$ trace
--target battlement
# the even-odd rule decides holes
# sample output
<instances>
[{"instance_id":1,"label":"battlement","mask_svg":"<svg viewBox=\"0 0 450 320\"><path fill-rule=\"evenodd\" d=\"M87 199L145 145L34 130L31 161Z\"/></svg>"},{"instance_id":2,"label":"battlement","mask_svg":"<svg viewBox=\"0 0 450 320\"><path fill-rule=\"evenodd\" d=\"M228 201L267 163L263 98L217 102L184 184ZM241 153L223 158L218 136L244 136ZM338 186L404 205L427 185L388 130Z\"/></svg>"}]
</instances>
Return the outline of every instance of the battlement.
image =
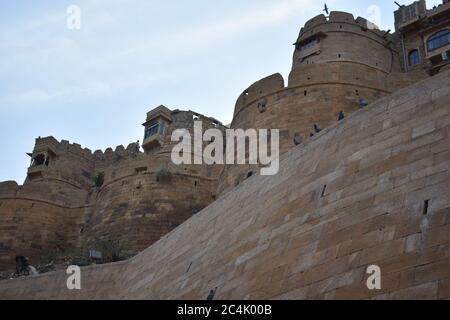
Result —
<instances>
[{"instance_id":1,"label":"battlement","mask_svg":"<svg viewBox=\"0 0 450 320\"><path fill-rule=\"evenodd\" d=\"M254 83L249 87L241 94L237 100L235 107L234 116L238 114L241 109L250 103L262 98L265 96L285 88L284 79L280 73L276 73L260 80Z\"/></svg>"},{"instance_id":2,"label":"battlement","mask_svg":"<svg viewBox=\"0 0 450 320\"><path fill-rule=\"evenodd\" d=\"M33 156L40 153L49 151L55 155L64 153L69 152L88 158L92 156L92 152L90 149L86 148L83 149L81 145L76 143L71 143L67 140L62 140L60 142L52 136L42 138L40 137L36 139L35 146L33 152Z\"/></svg>"},{"instance_id":3,"label":"battlement","mask_svg":"<svg viewBox=\"0 0 450 320\"><path fill-rule=\"evenodd\" d=\"M179 109L172 111L172 119L175 128L191 128L195 121L202 121L203 126L209 128L215 128L223 130L226 129L222 122L212 117L209 117L191 110L183 111Z\"/></svg>"},{"instance_id":4,"label":"battlement","mask_svg":"<svg viewBox=\"0 0 450 320\"><path fill-rule=\"evenodd\" d=\"M292 70L301 65L344 61L365 64L387 72L391 72L398 68L394 58L396 49L392 43L393 35L388 31L379 30L373 23L362 17L358 17L355 19L353 15L345 12L334 11L327 17L322 14L307 21L301 30L295 44L295 49L293 59Z\"/></svg>"},{"instance_id":5,"label":"battlement","mask_svg":"<svg viewBox=\"0 0 450 320\"><path fill-rule=\"evenodd\" d=\"M449 0L443 0L443 3L436 6L431 9L427 10L426 15L427 13L427 17L437 17L435 16L446 14L447 10L449 10L450 8L450 4Z\"/></svg>"},{"instance_id":6,"label":"battlement","mask_svg":"<svg viewBox=\"0 0 450 320\"><path fill-rule=\"evenodd\" d=\"M103 151L99 149L94 151L93 156L96 161L100 160L106 156L112 156L116 155L123 156L132 156L140 153L137 143L133 143L128 144L127 148L126 148L122 145L116 146L114 149L111 147L106 148L105 151Z\"/></svg>"},{"instance_id":7,"label":"battlement","mask_svg":"<svg viewBox=\"0 0 450 320\"><path fill-rule=\"evenodd\" d=\"M343 23L357 26L361 27L365 31L370 30L375 34L384 38L386 31L379 30L373 23L362 17L354 18L353 14L345 12L336 11L332 11L328 18L323 14L318 15L312 19L308 20L300 30L299 39L304 35L311 31L312 29L325 24L330 24Z\"/></svg>"},{"instance_id":8,"label":"battlement","mask_svg":"<svg viewBox=\"0 0 450 320\"><path fill-rule=\"evenodd\" d=\"M7 181L3 182L0 182L0 198L14 198L16 194L19 189L17 182L13 181Z\"/></svg>"}]
</instances>

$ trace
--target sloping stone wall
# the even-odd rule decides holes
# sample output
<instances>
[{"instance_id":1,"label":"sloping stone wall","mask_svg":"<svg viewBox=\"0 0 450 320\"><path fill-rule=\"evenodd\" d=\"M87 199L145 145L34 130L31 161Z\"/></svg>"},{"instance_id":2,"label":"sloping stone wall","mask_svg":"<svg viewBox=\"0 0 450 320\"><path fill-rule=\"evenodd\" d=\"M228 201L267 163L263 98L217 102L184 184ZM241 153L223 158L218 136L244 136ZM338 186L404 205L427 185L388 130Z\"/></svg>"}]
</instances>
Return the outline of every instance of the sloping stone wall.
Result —
<instances>
[{"instance_id":1,"label":"sloping stone wall","mask_svg":"<svg viewBox=\"0 0 450 320\"><path fill-rule=\"evenodd\" d=\"M62 272L43 275L33 278L3 281L0 285L0 298L69 299L121 298L158 299L204 299L211 288L218 287L216 299L306 299L319 298L334 299L405 298L450 299L450 134L450 70L381 99L323 131L303 144L287 152L280 164L280 173L275 176L254 176L223 196L140 254L126 262L82 268L82 291L69 291L66 287L66 275ZM382 290L369 291L366 286L366 267L373 264L379 265L382 273Z\"/></svg>"}]
</instances>

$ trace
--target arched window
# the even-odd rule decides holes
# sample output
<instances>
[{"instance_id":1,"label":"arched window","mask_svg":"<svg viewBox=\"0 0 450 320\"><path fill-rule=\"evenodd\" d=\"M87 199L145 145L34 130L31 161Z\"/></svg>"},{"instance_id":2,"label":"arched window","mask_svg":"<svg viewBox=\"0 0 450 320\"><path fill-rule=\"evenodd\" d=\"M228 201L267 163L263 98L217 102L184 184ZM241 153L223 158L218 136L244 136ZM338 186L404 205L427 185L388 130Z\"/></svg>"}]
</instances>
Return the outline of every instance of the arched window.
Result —
<instances>
[{"instance_id":1,"label":"arched window","mask_svg":"<svg viewBox=\"0 0 450 320\"><path fill-rule=\"evenodd\" d=\"M410 51L409 56L409 65L412 66L416 65L420 63L420 55L418 50L417 49L415 50Z\"/></svg>"},{"instance_id":2,"label":"arched window","mask_svg":"<svg viewBox=\"0 0 450 320\"><path fill-rule=\"evenodd\" d=\"M436 49L440 48L450 43L450 29L446 29L436 33L427 39L427 47L428 51L432 51Z\"/></svg>"}]
</instances>

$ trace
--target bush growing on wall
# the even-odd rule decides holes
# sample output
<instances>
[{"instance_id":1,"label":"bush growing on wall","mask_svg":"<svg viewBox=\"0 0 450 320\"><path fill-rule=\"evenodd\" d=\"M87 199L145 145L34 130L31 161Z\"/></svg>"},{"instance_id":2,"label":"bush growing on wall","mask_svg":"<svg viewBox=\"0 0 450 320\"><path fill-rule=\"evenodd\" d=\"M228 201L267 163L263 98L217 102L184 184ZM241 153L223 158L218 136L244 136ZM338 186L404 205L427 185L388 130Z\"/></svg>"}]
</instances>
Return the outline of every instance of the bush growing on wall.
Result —
<instances>
[{"instance_id":1,"label":"bush growing on wall","mask_svg":"<svg viewBox=\"0 0 450 320\"><path fill-rule=\"evenodd\" d=\"M156 174L158 181L165 182L169 181L172 176L172 172L170 171L166 168L161 168Z\"/></svg>"},{"instance_id":2,"label":"bush growing on wall","mask_svg":"<svg viewBox=\"0 0 450 320\"><path fill-rule=\"evenodd\" d=\"M104 181L104 173L102 172L97 172L92 178L93 183L96 188L99 189L103 185Z\"/></svg>"}]
</instances>

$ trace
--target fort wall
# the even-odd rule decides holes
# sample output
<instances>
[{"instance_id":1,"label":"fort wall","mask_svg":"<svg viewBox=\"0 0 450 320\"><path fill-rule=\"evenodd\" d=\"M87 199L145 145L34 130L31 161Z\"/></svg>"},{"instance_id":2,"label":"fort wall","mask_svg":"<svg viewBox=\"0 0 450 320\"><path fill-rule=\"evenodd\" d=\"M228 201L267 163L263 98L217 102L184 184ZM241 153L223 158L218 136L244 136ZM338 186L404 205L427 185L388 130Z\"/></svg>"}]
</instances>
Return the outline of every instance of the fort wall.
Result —
<instances>
[{"instance_id":1,"label":"fort wall","mask_svg":"<svg viewBox=\"0 0 450 320\"><path fill-rule=\"evenodd\" d=\"M1 253L0 270L12 269L15 264L13 260L16 255L27 255L35 265L46 252L81 249L85 251L95 248L97 240L120 242L128 254L134 254L144 249L159 239L168 232L205 207L215 199L218 175L222 170L222 165L190 165L174 166L170 160L171 150L175 143L170 141L172 131L178 128L187 128L193 136L194 120L203 120L203 130L210 128L218 128L224 130L224 126L216 120L191 111L177 111L173 111L172 122L166 131L163 145L146 154L138 150L136 143L94 152L77 144L64 140L60 142L52 137L38 138L31 156L32 160L24 186L19 186L14 182L0 182L0 247ZM92 177L99 173L104 173L104 181L101 187L94 187ZM171 176L166 179L159 177L161 169L169 170Z\"/></svg>"},{"instance_id":2,"label":"fort wall","mask_svg":"<svg viewBox=\"0 0 450 320\"><path fill-rule=\"evenodd\" d=\"M274 176L252 176L131 260L116 264L82 268L82 291L66 290L66 273L59 272L28 278L4 281L0 289L0 298L63 299L124 298L135 299L205 299L210 289L218 287L215 299L450 299L450 197L444 190L450 190L450 109L448 103L450 92L450 70L380 99L324 130L319 134L285 153L281 162L279 174ZM373 264L380 266L382 274L382 290L368 290L366 286L366 268Z\"/></svg>"},{"instance_id":3,"label":"fort wall","mask_svg":"<svg viewBox=\"0 0 450 320\"><path fill-rule=\"evenodd\" d=\"M14 257L19 253L28 257L33 261L39 261L43 254L53 251L60 250L65 250L79 247L79 239L78 234L82 221L84 208L74 208L62 207L50 202L43 200L10 197L4 198L3 195L0 199L0 268L4 270L12 269L15 264Z\"/></svg>"}]
</instances>

